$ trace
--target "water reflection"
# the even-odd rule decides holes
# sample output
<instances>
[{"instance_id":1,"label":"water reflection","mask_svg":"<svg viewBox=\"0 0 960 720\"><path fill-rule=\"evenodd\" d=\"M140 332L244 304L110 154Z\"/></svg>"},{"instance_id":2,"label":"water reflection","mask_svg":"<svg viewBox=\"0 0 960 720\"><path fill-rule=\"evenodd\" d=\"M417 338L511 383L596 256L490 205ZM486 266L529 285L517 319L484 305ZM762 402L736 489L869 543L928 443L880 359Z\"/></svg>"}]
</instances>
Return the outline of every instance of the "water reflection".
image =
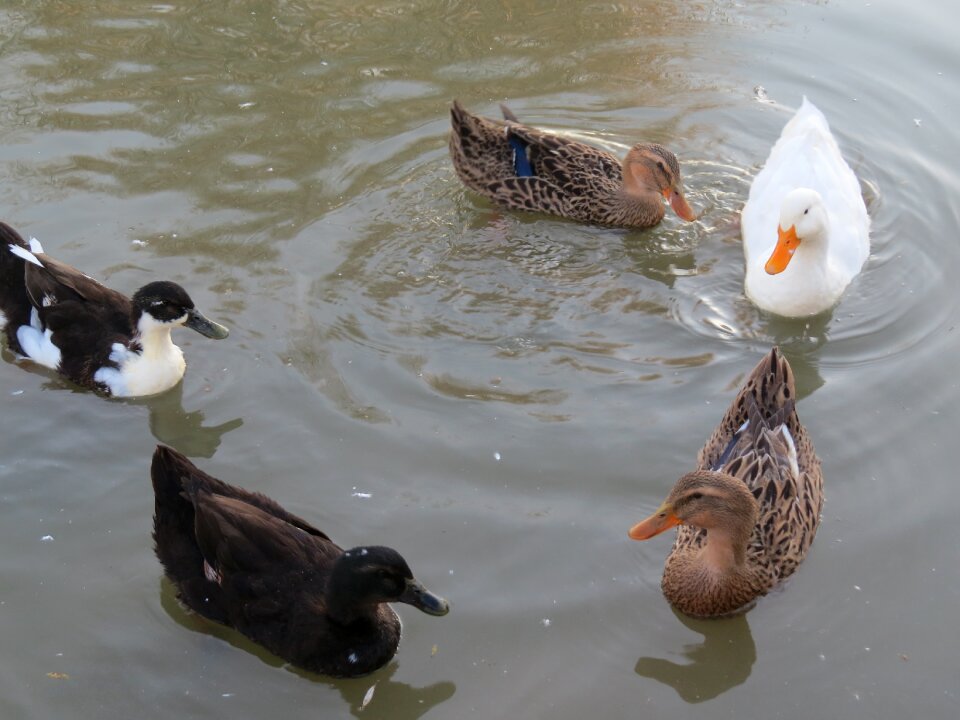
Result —
<instances>
[{"instance_id":1,"label":"water reflection","mask_svg":"<svg viewBox=\"0 0 960 720\"><path fill-rule=\"evenodd\" d=\"M293 667L235 630L203 618L183 608L176 598L176 589L169 579L162 575L160 579L160 598L162 610L175 622L188 630L212 635L236 648L252 654L266 664L276 668L283 667L308 681L327 684L338 690L354 716L368 718L389 718L393 720L416 720L455 694L457 685L449 681L441 681L422 687L416 687L391 679L399 667L395 659L381 669L362 678L346 679L333 679Z\"/></svg>"},{"instance_id":2,"label":"water reflection","mask_svg":"<svg viewBox=\"0 0 960 720\"><path fill-rule=\"evenodd\" d=\"M134 406L144 406L148 409L150 431L157 440L174 448L190 457L212 457L221 443L223 435L243 425L243 418L237 418L212 426L203 426L205 415L203 411L186 411L183 406L183 381L167 391L150 397L116 399L111 401ZM41 385L43 391L63 391L87 394L93 391L75 384L61 376L57 372L39 365L12 352L4 343L0 348L0 359L47 378Z\"/></svg>"},{"instance_id":3,"label":"water reflection","mask_svg":"<svg viewBox=\"0 0 960 720\"><path fill-rule=\"evenodd\" d=\"M205 415L201 410L188 411L183 408L183 382L179 382L173 389L155 396L124 401L130 404L144 405L148 408L150 431L157 440L176 449L189 457L211 458L219 446L223 435L243 425L243 418L237 418L212 426L203 426Z\"/></svg>"},{"instance_id":4,"label":"water reflection","mask_svg":"<svg viewBox=\"0 0 960 720\"><path fill-rule=\"evenodd\" d=\"M797 399L802 399L810 395L824 384L824 380L819 371L819 355L828 338L828 330L833 316L833 312L826 312L817 316L800 320L793 320L772 316L766 330L773 337L773 344L778 345L791 365L795 376Z\"/></svg>"},{"instance_id":5,"label":"water reflection","mask_svg":"<svg viewBox=\"0 0 960 720\"><path fill-rule=\"evenodd\" d=\"M697 620L675 613L680 621L691 630L704 636L703 643L686 646L683 653L690 662L681 664L661 658L640 657L634 669L638 675L656 680L673 688L683 700L689 703L698 703L712 699L744 682L749 676L756 659L756 647L745 615L719 620Z\"/></svg>"},{"instance_id":6,"label":"water reflection","mask_svg":"<svg viewBox=\"0 0 960 720\"><path fill-rule=\"evenodd\" d=\"M456 685L449 681L443 681L419 688L404 683L391 680L398 667L398 663L394 660L384 668L365 678L337 681L336 685L344 700L349 704L351 713L357 717L372 718L388 718L392 720L414 720L426 714L434 707L452 697L456 691Z\"/></svg>"}]
</instances>

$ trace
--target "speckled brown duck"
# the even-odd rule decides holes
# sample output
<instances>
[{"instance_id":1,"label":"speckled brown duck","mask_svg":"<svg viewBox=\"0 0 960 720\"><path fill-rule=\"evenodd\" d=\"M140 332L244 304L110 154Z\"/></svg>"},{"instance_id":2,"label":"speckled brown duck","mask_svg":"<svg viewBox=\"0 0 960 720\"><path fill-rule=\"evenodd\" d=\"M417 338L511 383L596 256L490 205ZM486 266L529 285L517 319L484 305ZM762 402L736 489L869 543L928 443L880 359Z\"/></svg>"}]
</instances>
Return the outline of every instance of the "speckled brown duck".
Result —
<instances>
[{"instance_id":1,"label":"speckled brown duck","mask_svg":"<svg viewBox=\"0 0 960 720\"><path fill-rule=\"evenodd\" d=\"M208 619L228 625L299 668L332 676L351 677L368 674L393 658L400 639L400 621L388 602L408 603L431 615L447 614L448 602L433 594L414 578L407 564L397 551L383 546L364 546L345 551L325 534L264 495L229 485L199 470L181 454L161 444L154 453L151 474L155 495L154 536L156 553L184 605Z\"/></svg>"},{"instance_id":2,"label":"speckled brown duck","mask_svg":"<svg viewBox=\"0 0 960 720\"><path fill-rule=\"evenodd\" d=\"M584 222L632 228L648 228L660 222L664 214L663 199L667 200L678 216L688 221L696 220L696 215L685 199L678 160L673 153L658 144L637 144L630 149L622 161L612 154L591 146L521 124L508 108L501 106L506 121L493 120L472 114L455 100L451 109L452 131L449 146L454 167L462 182L470 189L506 208L549 213Z\"/></svg>"},{"instance_id":3,"label":"speckled brown duck","mask_svg":"<svg viewBox=\"0 0 960 720\"><path fill-rule=\"evenodd\" d=\"M795 383L788 360L775 347L753 370L721 422L698 455L697 469L681 477L657 512L631 529L628 536L642 541L678 525L674 546L666 561L662 581L663 594L677 610L692 617L720 617L748 611L756 601L792 574L805 557L818 529L823 500L821 464L812 443L795 410Z\"/></svg>"}]
</instances>

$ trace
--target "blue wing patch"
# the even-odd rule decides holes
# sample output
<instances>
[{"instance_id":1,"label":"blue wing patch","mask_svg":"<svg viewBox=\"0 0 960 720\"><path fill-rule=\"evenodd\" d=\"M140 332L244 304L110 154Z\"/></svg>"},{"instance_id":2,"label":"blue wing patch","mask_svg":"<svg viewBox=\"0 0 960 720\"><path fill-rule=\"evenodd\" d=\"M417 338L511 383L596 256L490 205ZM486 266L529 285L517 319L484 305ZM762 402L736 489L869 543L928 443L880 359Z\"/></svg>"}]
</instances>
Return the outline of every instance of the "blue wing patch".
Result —
<instances>
[{"instance_id":1,"label":"blue wing patch","mask_svg":"<svg viewBox=\"0 0 960 720\"><path fill-rule=\"evenodd\" d=\"M527 149L528 145L515 136L509 134L508 140L513 150L513 160L515 172L518 177L533 177L534 173L527 154Z\"/></svg>"}]
</instances>

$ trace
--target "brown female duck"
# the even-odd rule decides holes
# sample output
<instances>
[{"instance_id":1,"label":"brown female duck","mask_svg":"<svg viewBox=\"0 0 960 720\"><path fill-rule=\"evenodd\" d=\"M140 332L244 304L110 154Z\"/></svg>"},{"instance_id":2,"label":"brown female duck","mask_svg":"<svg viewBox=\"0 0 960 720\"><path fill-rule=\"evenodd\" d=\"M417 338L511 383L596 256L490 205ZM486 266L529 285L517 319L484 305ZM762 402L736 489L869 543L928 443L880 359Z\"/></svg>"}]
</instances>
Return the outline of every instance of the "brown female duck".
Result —
<instances>
[{"instance_id":1,"label":"brown female duck","mask_svg":"<svg viewBox=\"0 0 960 720\"><path fill-rule=\"evenodd\" d=\"M681 477L657 512L628 531L631 538L643 541L679 524L677 535L664 569L661 588L670 603L682 613L696 617L719 617L747 611L756 601L792 574L808 552L819 525L823 498L821 464L795 410L795 388L793 374L787 361L775 347L754 369L721 422L698 455L698 469Z\"/></svg>"},{"instance_id":2,"label":"brown female duck","mask_svg":"<svg viewBox=\"0 0 960 720\"><path fill-rule=\"evenodd\" d=\"M165 446L157 446L150 471L155 494L154 536L156 553L185 606L207 618L232 627L294 665L315 672L344 678L373 672L394 657L400 638L400 620L387 602L406 602L431 615L447 614L448 602L430 592L414 578L405 560L392 548L370 546L344 551L320 530L289 512L268 497L232 486L202 472L181 454Z\"/></svg>"},{"instance_id":3,"label":"brown female duck","mask_svg":"<svg viewBox=\"0 0 960 720\"><path fill-rule=\"evenodd\" d=\"M449 145L454 167L462 182L470 189L507 208L549 213L584 222L634 228L648 228L660 222L664 214L663 199L667 199L678 216L689 222L697 218L684 196L679 165L673 153L657 144L640 144L633 146L622 161L608 152L521 124L507 107L501 106L506 122L492 120L469 113L455 100L451 110L452 130Z\"/></svg>"}]
</instances>

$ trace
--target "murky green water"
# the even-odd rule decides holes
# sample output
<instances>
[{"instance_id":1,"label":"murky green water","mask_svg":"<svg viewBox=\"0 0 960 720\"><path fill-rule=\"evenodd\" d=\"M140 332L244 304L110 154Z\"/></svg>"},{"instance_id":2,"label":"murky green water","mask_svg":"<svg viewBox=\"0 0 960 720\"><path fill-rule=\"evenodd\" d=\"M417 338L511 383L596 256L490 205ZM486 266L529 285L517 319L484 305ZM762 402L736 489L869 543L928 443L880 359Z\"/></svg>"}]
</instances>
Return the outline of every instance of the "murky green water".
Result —
<instances>
[{"instance_id":1,"label":"murky green water","mask_svg":"<svg viewBox=\"0 0 960 720\"><path fill-rule=\"evenodd\" d=\"M0 718L289 717L449 718L718 717L953 718L960 714L956 433L960 416L956 375L959 173L957 9L946 0L805 3L311 2L154 3L66 1L3 3L0 18L0 216L58 256L128 292L156 277L183 283L205 313L233 329L221 344L180 332L189 367L182 387L156 399L107 402L4 355L0 368ZM231 632L200 621L179 608L152 552L149 456L158 439L184 450L211 473L275 497L347 545L384 542L402 551L419 578L454 604L449 617L432 618L400 606L405 633L396 659L373 676L345 682L302 676ZM740 378L773 342L781 343L799 375L801 414L823 459L828 497L820 535L798 575L744 618L718 622L681 621L659 595L659 577L670 540L630 543L625 530L659 503L718 421ZM737 215L756 171L803 93L824 111L863 184L873 222L871 258L832 316L812 324L772 320L744 300ZM682 224L672 216L651 232L626 232L498 211L460 187L446 157L447 107L453 97L486 114L504 100L525 120L617 146L649 138L677 151L700 223Z\"/></svg>"}]
</instances>

